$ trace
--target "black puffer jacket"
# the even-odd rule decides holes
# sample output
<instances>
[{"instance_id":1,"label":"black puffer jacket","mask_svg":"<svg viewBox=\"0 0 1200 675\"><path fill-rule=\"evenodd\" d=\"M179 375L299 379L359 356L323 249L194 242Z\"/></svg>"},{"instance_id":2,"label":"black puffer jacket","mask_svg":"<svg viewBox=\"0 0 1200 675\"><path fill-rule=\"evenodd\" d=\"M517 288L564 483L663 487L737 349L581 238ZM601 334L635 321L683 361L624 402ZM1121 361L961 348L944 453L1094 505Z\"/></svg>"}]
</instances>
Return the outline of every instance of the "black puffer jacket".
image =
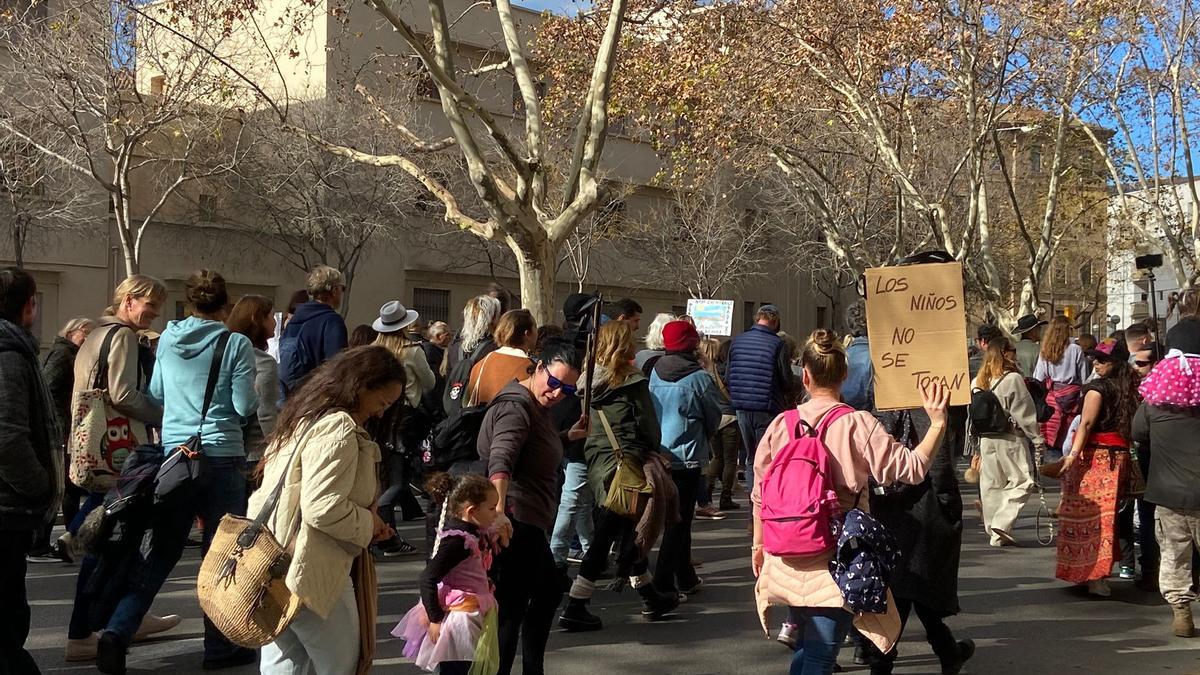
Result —
<instances>
[{"instance_id":1,"label":"black puffer jacket","mask_svg":"<svg viewBox=\"0 0 1200 675\"><path fill-rule=\"evenodd\" d=\"M57 439L59 435L52 403L38 366L37 346L32 335L10 322L0 319L0 530L34 530L45 522L52 507L60 497L63 472Z\"/></svg>"}]
</instances>

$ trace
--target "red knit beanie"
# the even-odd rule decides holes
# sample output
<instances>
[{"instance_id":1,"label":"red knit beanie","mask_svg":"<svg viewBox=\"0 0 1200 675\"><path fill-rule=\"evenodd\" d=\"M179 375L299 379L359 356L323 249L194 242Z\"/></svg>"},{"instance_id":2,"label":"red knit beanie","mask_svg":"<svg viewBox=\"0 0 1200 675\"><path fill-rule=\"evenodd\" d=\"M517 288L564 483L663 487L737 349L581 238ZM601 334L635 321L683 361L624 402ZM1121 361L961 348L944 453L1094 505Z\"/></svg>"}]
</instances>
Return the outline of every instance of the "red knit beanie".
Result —
<instances>
[{"instance_id":1,"label":"red knit beanie","mask_svg":"<svg viewBox=\"0 0 1200 675\"><path fill-rule=\"evenodd\" d=\"M695 327L687 321L678 320L667 323L663 329L663 341L666 351L685 352L695 349L700 341L700 337Z\"/></svg>"}]
</instances>

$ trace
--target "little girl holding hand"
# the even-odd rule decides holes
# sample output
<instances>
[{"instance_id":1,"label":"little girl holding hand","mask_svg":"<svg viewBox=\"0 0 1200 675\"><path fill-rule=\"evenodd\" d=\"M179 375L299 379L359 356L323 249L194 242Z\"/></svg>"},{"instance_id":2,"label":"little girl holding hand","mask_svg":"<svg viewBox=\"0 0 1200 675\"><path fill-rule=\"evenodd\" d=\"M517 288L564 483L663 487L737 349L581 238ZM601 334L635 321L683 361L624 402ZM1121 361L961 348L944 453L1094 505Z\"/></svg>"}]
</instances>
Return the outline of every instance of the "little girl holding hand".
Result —
<instances>
[{"instance_id":1,"label":"little girl holding hand","mask_svg":"<svg viewBox=\"0 0 1200 675\"><path fill-rule=\"evenodd\" d=\"M432 476L425 486L434 501L441 504L442 512L432 555L419 579L420 601L403 618L391 633L407 641L403 653L420 667L431 672L438 668L443 675L493 675L499 668L496 603L487 572L491 565L492 553L489 529L495 520L498 494L489 480L479 475L450 476L443 473Z\"/></svg>"}]
</instances>

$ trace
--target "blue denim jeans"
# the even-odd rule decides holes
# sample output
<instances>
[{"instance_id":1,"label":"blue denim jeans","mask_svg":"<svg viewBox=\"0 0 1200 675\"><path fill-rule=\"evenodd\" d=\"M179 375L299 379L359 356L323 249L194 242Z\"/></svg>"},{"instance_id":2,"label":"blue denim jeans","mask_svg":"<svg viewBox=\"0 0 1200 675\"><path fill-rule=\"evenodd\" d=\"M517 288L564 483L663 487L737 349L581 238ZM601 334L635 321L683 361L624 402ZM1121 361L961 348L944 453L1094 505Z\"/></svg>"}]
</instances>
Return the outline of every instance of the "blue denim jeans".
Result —
<instances>
[{"instance_id":1,"label":"blue denim jeans","mask_svg":"<svg viewBox=\"0 0 1200 675\"><path fill-rule=\"evenodd\" d=\"M797 640L797 647L793 655L789 675L830 675L833 671L839 650L852 622L852 614L840 608L791 608L790 616L800 619L800 633Z\"/></svg>"},{"instance_id":2,"label":"blue denim jeans","mask_svg":"<svg viewBox=\"0 0 1200 675\"><path fill-rule=\"evenodd\" d=\"M594 525L592 515L594 504L594 498L587 479L587 464L583 462L567 462L565 466L565 477L556 520L550 543L550 547L556 565L565 565L567 561L572 535L578 535L583 551L587 551L594 536Z\"/></svg>"},{"instance_id":3,"label":"blue denim jeans","mask_svg":"<svg viewBox=\"0 0 1200 675\"><path fill-rule=\"evenodd\" d=\"M753 470L755 454L758 445L765 433L767 428L775 418L775 414L763 411L751 411L737 410L736 415L738 424L742 437L746 454L746 484L748 493L754 484L753 477Z\"/></svg>"},{"instance_id":4,"label":"blue denim jeans","mask_svg":"<svg viewBox=\"0 0 1200 675\"><path fill-rule=\"evenodd\" d=\"M202 553L206 553L222 517L227 514L245 515L247 506L245 457L215 457L209 459L209 472L205 485L197 490L194 497L180 495L170 502L156 505L151 531L151 544L141 574L118 604L107 624L106 631L115 633L124 644L129 644L157 594L182 555L194 519L199 517L203 524ZM206 659L220 658L236 651L238 647L227 640L205 616L204 654Z\"/></svg>"}]
</instances>

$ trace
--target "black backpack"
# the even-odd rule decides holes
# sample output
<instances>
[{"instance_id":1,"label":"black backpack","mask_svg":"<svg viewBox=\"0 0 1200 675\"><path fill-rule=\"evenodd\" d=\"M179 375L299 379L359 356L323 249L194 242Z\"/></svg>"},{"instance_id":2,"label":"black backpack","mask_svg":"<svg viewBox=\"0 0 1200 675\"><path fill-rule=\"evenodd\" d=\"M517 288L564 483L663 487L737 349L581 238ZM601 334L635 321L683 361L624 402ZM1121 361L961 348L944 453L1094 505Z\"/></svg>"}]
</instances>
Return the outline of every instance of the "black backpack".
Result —
<instances>
[{"instance_id":1,"label":"black backpack","mask_svg":"<svg viewBox=\"0 0 1200 675\"><path fill-rule=\"evenodd\" d=\"M449 370L446 377L442 403L444 411L447 417L453 416L455 411L463 408L464 403L469 395L471 370L474 366L490 349L494 349L494 343L490 340L484 340Z\"/></svg>"},{"instance_id":2,"label":"black backpack","mask_svg":"<svg viewBox=\"0 0 1200 675\"><path fill-rule=\"evenodd\" d=\"M1047 403L1048 391L1047 386L1042 382L1027 376L1024 380L1035 406L1037 423L1043 424L1049 421L1053 417L1055 410Z\"/></svg>"},{"instance_id":3,"label":"black backpack","mask_svg":"<svg viewBox=\"0 0 1200 675\"><path fill-rule=\"evenodd\" d=\"M446 471L459 462L480 460L477 441L485 415L492 404L502 401L514 401L523 402L524 398L518 394L502 394L497 395L490 403L456 408L450 411L447 417L435 426L431 435L429 452L424 459L424 463L427 467L436 471Z\"/></svg>"},{"instance_id":4,"label":"black backpack","mask_svg":"<svg viewBox=\"0 0 1200 675\"><path fill-rule=\"evenodd\" d=\"M969 416L971 432L974 436L1003 433L1009 430L1011 426L1010 418L993 391L989 389L973 388L969 408Z\"/></svg>"}]
</instances>

